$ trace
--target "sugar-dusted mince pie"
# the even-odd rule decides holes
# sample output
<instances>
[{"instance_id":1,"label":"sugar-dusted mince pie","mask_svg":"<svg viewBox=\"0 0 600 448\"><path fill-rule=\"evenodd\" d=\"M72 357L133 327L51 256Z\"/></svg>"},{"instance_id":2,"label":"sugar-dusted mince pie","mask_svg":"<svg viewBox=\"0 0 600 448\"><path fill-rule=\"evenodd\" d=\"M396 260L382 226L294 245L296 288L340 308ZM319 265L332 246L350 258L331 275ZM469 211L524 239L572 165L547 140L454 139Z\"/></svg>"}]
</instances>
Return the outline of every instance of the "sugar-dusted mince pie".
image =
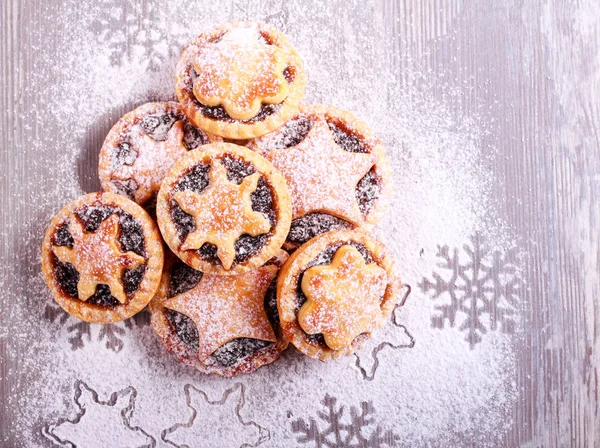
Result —
<instances>
[{"instance_id":1,"label":"sugar-dusted mince pie","mask_svg":"<svg viewBox=\"0 0 600 448\"><path fill-rule=\"evenodd\" d=\"M289 255L280 249L276 255L263 266L238 276L207 275L193 269L174 256L168 257L160 289L150 304L153 327L162 340L167 350L175 354L180 361L205 373L214 373L228 377L251 372L263 365L274 362L289 345L279 326L276 298L276 284L278 271Z\"/></svg>"},{"instance_id":2,"label":"sugar-dusted mince pie","mask_svg":"<svg viewBox=\"0 0 600 448\"><path fill-rule=\"evenodd\" d=\"M205 273L227 275L236 275L261 266L276 254L284 242L289 229L291 214L291 199L283 176L261 155L244 147L228 143L213 143L189 152L175 163L162 183L157 200L157 218L163 237L173 252L190 266Z\"/></svg>"},{"instance_id":3,"label":"sugar-dusted mince pie","mask_svg":"<svg viewBox=\"0 0 600 448\"><path fill-rule=\"evenodd\" d=\"M282 173L286 179L292 196L293 210L291 229L284 247L288 249L296 248L317 235L330 230L360 228L368 231L380 220L388 202L391 176L390 165L383 145L364 124L348 112L339 110L331 106L318 106L302 105L298 114L274 132L250 141L247 146L269 159Z\"/></svg>"},{"instance_id":4,"label":"sugar-dusted mince pie","mask_svg":"<svg viewBox=\"0 0 600 448\"><path fill-rule=\"evenodd\" d=\"M65 206L52 221L46 232L42 247L42 266L46 281L56 300L63 309L72 315L88 322L109 323L126 319L143 309L152 298L159 286L163 267L163 251L160 235L156 226L150 217L139 205L120 195L107 192L84 195Z\"/></svg>"},{"instance_id":5,"label":"sugar-dusted mince pie","mask_svg":"<svg viewBox=\"0 0 600 448\"><path fill-rule=\"evenodd\" d=\"M175 102L156 102L145 104L126 114L115 124L107 136L100 151L99 174L103 190L124 195L138 203L143 204L154 198L166 173L175 161L189 150L194 149L201 145L221 140L222 138L214 136L192 126L180 105Z\"/></svg>"},{"instance_id":6,"label":"sugar-dusted mince pie","mask_svg":"<svg viewBox=\"0 0 600 448\"><path fill-rule=\"evenodd\" d=\"M305 89L306 77L300 57L284 35L272 27L262 23L245 22L228 24L199 35L183 50L176 69L176 84L177 96L190 120L197 126L213 134L232 139L245 139L263 135L277 128L296 113Z\"/></svg>"},{"instance_id":7,"label":"sugar-dusted mince pie","mask_svg":"<svg viewBox=\"0 0 600 448\"><path fill-rule=\"evenodd\" d=\"M384 325L395 305L400 282L394 272L393 260L384 245L360 230L340 230L325 233L309 241L293 253L280 271L277 286L278 309L282 328L289 341L304 354L323 360L332 359L351 354L369 338L373 330Z\"/></svg>"}]
</instances>

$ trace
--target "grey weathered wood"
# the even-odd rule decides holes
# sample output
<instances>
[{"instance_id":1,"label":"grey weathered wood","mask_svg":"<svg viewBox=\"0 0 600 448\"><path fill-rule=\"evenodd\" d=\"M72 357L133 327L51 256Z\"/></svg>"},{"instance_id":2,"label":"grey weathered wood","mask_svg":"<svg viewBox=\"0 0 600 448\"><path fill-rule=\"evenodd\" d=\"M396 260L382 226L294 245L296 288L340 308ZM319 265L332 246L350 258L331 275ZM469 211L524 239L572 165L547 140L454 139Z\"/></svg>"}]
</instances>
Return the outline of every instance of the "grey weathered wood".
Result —
<instances>
[{"instance_id":1,"label":"grey weathered wood","mask_svg":"<svg viewBox=\"0 0 600 448\"><path fill-rule=\"evenodd\" d=\"M376 3L368 13L377 17L390 41L387 57L402 72L400 52L407 52L427 70L439 71L462 89L462 114L490 110L496 120L496 127L486 140L502 154L494 160L499 207L514 231L527 260L526 332L518 356L519 406L514 410L515 424L507 444L513 446L598 446L600 442L600 403L598 377L600 365L600 30L600 3L594 0L516 0L504 1L430 0L384 0ZM0 258L2 262L0 317L0 442L12 447L17 441L7 432L18 410L15 398L26 383L26 376L20 379L22 363L7 363L7 347L13 347L8 310L14 298L23 296L37 250L22 251L21 244L38 244L38 240L28 241L21 225L35 219L41 212L31 205L41 187L35 180L45 178L44 160L51 160L53 154L17 153L13 150L41 137L41 129L25 111L36 107L35 91L26 90L35 52L24 52L46 43L35 27L21 28L21 23L40 23L46 2L2 1L0 7L0 140ZM90 134L88 148L98 148L109 126L124 110L112 110ZM97 189L95 178L82 161L85 190ZM447 34L452 28L453 37L431 46L431 39ZM340 0L334 7L344 8L346 2ZM76 8L86 8L84 0Z\"/></svg>"}]
</instances>

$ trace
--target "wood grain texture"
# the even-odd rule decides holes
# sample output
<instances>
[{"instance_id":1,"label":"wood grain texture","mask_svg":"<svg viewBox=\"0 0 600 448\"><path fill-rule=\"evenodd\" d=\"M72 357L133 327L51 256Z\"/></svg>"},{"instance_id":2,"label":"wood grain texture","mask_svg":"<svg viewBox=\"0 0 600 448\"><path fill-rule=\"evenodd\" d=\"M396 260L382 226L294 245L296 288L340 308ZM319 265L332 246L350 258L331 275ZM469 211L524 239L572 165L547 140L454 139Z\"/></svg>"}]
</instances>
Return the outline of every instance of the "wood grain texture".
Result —
<instances>
[{"instance_id":1,"label":"wood grain texture","mask_svg":"<svg viewBox=\"0 0 600 448\"><path fill-rule=\"evenodd\" d=\"M497 205L525 255L527 295L524 299L525 333L518 352L518 402L513 414L515 421L506 446L600 446L600 402L599 389L600 349L600 51L600 3L596 0L509 0L505 1L431 0L379 0L370 6L366 28L386 40L386 63L394 67L403 86L412 84L403 65L412 63L460 89L460 114L469 115L484 111L494 117L494 126L484 141L501 154L494 159ZM22 292L31 273L35 251L22 252L18 245L30 243L19 224L35 220L43 212L26 206L34 193L36 176L44 172L44 161L54 156L49 153L39 155L36 164L29 164L32 154L14 155L13 149L42 136L43 120L24 122L22 112L36 107L36 94L28 89L28 74L32 66L31 51L47 43L34 26L43 19L45 3L3 0L0 5L0 134L0 257L3 265L0 288ZM7 432L18 411L14 398L19 388L26 387L26 380L19 378L19 365L8 365L7 347L13 346L7 312L0 313L0 445L13 446L17 441ZM109 112L89 135L86 148L98 148L111 124L125 111L125 105ZM94 173L83 154L79 168L84 190L91 191L99 187ZM330 6L351 17L343 0L338 0ZM441 100L446 93L441 87L431 92ZM343 64L343 52L332 64ZM11 305L3 301L0 310ZM17 266L14 271L3 266Z\"/></svg>"}]
</instances>

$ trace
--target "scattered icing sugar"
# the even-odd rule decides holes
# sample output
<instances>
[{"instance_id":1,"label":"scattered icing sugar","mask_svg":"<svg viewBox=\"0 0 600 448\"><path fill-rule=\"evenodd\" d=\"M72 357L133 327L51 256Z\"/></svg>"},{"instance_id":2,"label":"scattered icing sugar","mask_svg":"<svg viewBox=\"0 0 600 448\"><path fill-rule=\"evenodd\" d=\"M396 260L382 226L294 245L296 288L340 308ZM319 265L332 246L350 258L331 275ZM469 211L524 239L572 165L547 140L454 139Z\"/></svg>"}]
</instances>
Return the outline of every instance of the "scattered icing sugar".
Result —
<instances>
[{"instance_id":1,"label":"scattered icing sugar","mask_svg":"<svg viewBox=\"0 0 600 448\"><path fill-rule=\"evenodd\" d=\"M485 167L490 150L484 143L491 122L486 114L465 116L459 112L461 87L433 78L393 45L402 46L401 38L390 40L382 19L362 21L363 1L334 12L324 0L307 9L302 2L281 2L268 9L236 0L226 7L218 1L191 5L181 0L151 4L118 0L101 0L82 7L74 0L44 10L43 21L23 14L21 28L40 31L22 46L32 55L29 75L23 78L19 123L32 134L26 145L13 149L36 151L31 173L44 173L41 180L21 170L19 179L9 177L12 199L36 207L25 223L8 222L22 261L5 272L20 280L3 289L3 303L8 303L0 336L8 343L7 362L19 370L9 372L8 409L8 437L17 446L43 446L53 442L41 430L77 413L74 399L78 379L87 383L104 401L116 392L135 388L135 402L128 415L130 426L143 428L155 441L161 441L161 431L188 420L192 410L186 404L186 384L192 384L213 414L205 417L199 411L193 426L200 434L203 424L211 429L214 445L223 433L235 444L258 442L258 435L228 430L227 422L255 421L268 431L261 446L298 445L290 418L317 416L326 392L347 407L371 401L380 426L397 429L404 445L486 445L501 438L513 424L511 411L516 396L513 336L491 330L473 349L464 340L464 333L457 327L432 328L435 303L417 287L424 277L440 270L437 245L459 248L469 244L470 236L478 233L491 247L506 251L512 241L496 214L489 190L491 174ZM130 322L104 327L86 324L56 311L40 271L39 248L45 227L66 201L99 188L96 171L98 152L107 131L126 112L147 101L174 99L174 69L181 49L196 34L230 20L261 19L281 27L302 56L309 80L305 102L330 103L349 110L366 121L386 144L395 175L392 204L377 233L394 253L402 279L414 288L405 305L396 312L397 321L406 327L388 324L355 356L323 364L288 349L279 361L234 381L203 375L175 361L149 326ZM55 433L84 444L106 432L109 421L85 419L86 425ZM229 409L234 387L245 392L239 408ZM194 444L194 435L181 432L171 439ZM27 107L26 98L35 100L36 108ZM89 406L102 406L92 399Z\"/></svg>"}]
</instances>

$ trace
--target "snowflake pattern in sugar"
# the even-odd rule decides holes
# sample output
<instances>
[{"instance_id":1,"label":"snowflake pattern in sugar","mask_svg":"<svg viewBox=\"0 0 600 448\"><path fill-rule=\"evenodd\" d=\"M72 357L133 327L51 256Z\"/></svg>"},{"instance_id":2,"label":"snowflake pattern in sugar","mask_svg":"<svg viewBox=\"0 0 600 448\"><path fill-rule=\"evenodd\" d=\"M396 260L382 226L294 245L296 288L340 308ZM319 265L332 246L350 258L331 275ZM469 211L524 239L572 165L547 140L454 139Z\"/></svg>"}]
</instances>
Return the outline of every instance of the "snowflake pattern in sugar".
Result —
<instances>
[{"instance_id":1,"label":"snowflake pattern in sugar","mask_svg":"<svg viewBox=\"0 0 600 448\"><path fill-rule=\"evenodd\" d=\"M444 329L446 323L452 328L458 327L459 331L466 333L465 338L472 350L488 332L500 331L506 334L513 334L516 329L517 306L522 287L522 283L514 263L518 255L515 247L504 253L488 249L480 236L476 235L471 238L470 244L465 244L460 251L457 247L451 251L447 245L438 247L437 257L439 270L432 273L432 279L424 278L419 286L423 292L428 294L436 304L434 308L437 313L431 317L432 328Z\"/></svg>"},{"instance_id":2,"label":"snowflake pattern in sugar","mask_svg":"<svg viewBox=\"0 0 600 448\"><path fill-rule=\"evenodd\" d=\"M354 354L355 360L355 365L364 380L368 381L372 381L375 377L377 371L382 362L381 352L387 349L395 350L402 349L409 349L415 347L415 340L408 330L405 325L401 324L401 320L399 316L401 307L405 304L411 292L411 287L406 284L402 286L406 291L392 313L392 322L374 333L373 338L366 342L364 346Z\"/></svg>"},{"instance_id":3,"label":"snowflake pattern in sugar","mask_svg":"<svg viewBox=\"0 0 600 448\"><path fill-rule=\"evenodd\" d=\"M245 386L239 382L224 392L220 399L212 400L208 397L207 393L189 384L184 386L187 406L191 412L189 419L185 422L176 424L162 431L161 436L162 441L173 447L187 447L198 446L198 441L219 441L220 446L231 446L256 447L270 439L270 431L255 422L246 419L241 415L245 402ZM247 410L243 413L251 415L252 410Z\"/></svg>"},{"instance_id":4,"label":"snowflake pattern in sugar","mask_svg":"<svg viewBox=\"0 0 600 448\"><path fill-rule=\"evenodd\" d=\"M99 48L105 50L112 66L120 66L127 63L145 64L148 71L157 72L164 69L167 63L175 61L184 45L191 37L180 32L164 29L162 22L150 19L160 14L159 5L154 3L147 3L141 4L129 1L102 0L100 4L101 8L94 17L89 27L97 37Z\"/></svg>"},{"instance_id":5,"label":"snowflake pattern in sugar","mask_svg":"<svg viewBox=\"0 0 600 448\"><path fill-rule=\"evenodd\" d=\"M79 379L75 384L75 392L73 400L77 408L76 415L72 418L59 418L56 423L46 425L42 429L42 435L56 446L65 447L105 446L115 447L130 446L151 448L156 446L156 440L140 427L132 426L131 421L135 408L135 402L137 395L136 389L130 386L120 391L112 393L107 400L101 400L98 393L84 382Z\"/></svg>"},{"instance_id":6,"label":"snowflake pattern in sugar","mask_svg":"<svg viewBox=\"0 0 600 448\"><path fill-rule=\"evenodd\" d=\"M310 445L315 448L332 448L336 447L351 448L376 448L397 446L401 438L391 430L387 430L375 422L375 410L371 402L360 402L360 410L352 405L349 409L349 416L344 416L346 407L337 405L337 399L327 394L321 402L325 410L317 412L318 421L311 416L307 422L302 418L297 419L292 422L292 432L297 433L297 444Z\"/></svg>"},{"instance_id":7,"label":"snowflake pattern in sugar","mask_svg":"<svg viewBox=\"0 0 600 448\"><path fill-rule=\"evenodd\" d=\"M61 308L54 302L46 304L45 313L45 317L52 323L60 327L65 327L68 337L67 339L72 350L77 350L82 349L93 341L104 342L104 346L109 350L116 352L120 352L124 346L127 332L133 329L135 325L140 328L149 324L149 314L144 311L137 314L131 318L124 321L111 324L101 325L95 325L72 317Z\"/></svg>"}]
</instances>

